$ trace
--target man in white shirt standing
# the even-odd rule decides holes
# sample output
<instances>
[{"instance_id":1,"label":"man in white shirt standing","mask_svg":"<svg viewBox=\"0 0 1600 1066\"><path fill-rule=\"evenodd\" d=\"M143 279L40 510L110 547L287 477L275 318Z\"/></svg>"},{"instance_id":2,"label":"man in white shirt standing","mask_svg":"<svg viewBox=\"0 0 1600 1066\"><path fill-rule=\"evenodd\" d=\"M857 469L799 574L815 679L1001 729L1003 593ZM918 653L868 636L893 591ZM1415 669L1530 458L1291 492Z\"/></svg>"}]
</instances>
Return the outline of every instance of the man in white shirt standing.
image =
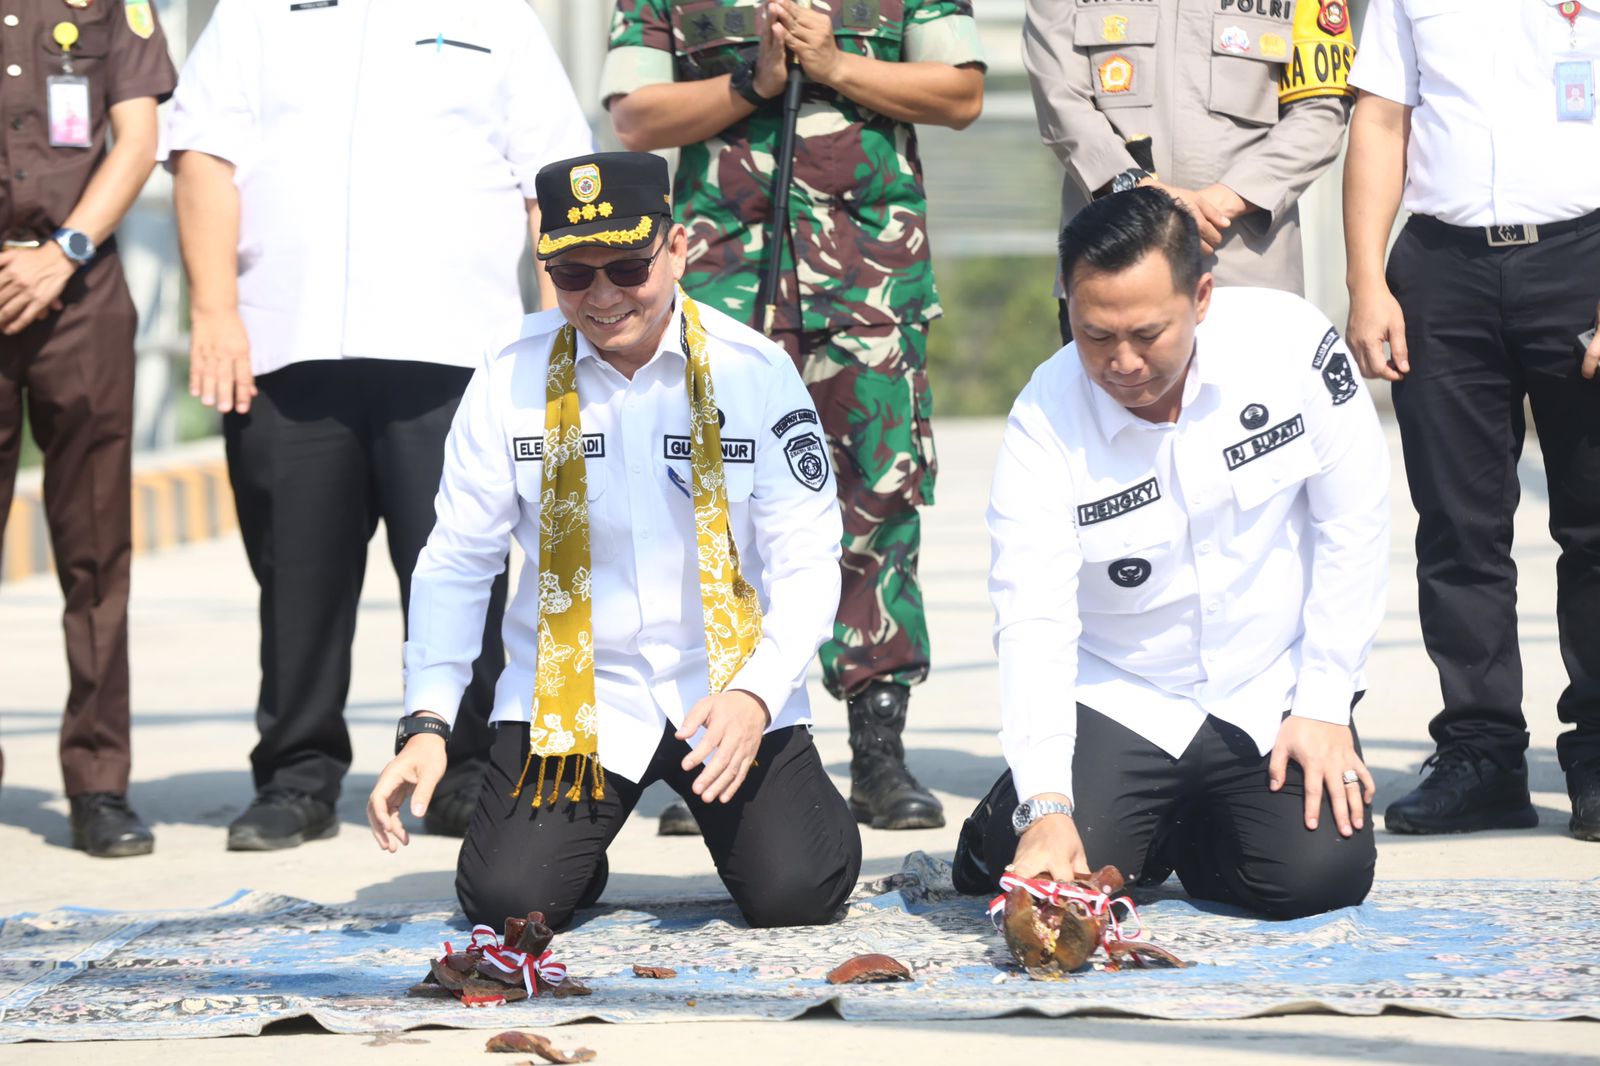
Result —
<instances>
[{"instance_id":1,"label":"man in white shirt standing","mask_svg":"<svg viewBox=\"0 0 1600 1066\"><path fill-rule=\"evenodd\" d=\"M181 246L192 292L191 393L220 410L242 535L261 594L260 740L252 755L255 801L228 829L230 850L277 849L336 833L335 802L352 754L343 716L350 674L350 650L369 540L381 517L405 608L413 564L431 528L445 435L478 356L515 326L523 313L516 266L538 216L533 177L543 163L592 148L592 136L541 25L523 0L279 3L222 0L184 67L168 130ZM501 582L451 755L454 768L427 827L460 836L473 808L490 737L485 723L503 656L498 630Z\"/></svg>"},{"instance_id":2,"label":"man in white shirt standing","mask_svg":"<svg viewBox=\"0 0 1600 1066\"><path fill-rule=\"evenodd\" d=\"M1374 792L1350 718L1384 606L1388 549L1388 458L1372 402L1355 376L1338 334L1315 308L1293 294L1251 287L1213 290L1193 218L1161 189L1140 188L1096 200L1067 223L1061 238L1061 269L1075 341L1043 364L1014 406L1004 436L989 508L1003 747L1010 768L963 827L955 864L959 889L992 892L1003 869L1064 879L1112 863L1133 882L1158 883L1175 868L1189 894L1284 919L1360 903L1372 883L1376 854L1365 807Z\"/></svg>"},{"instance_id":3,"label":"man in white shirt standing","mask_svg":"<svg viewBox=\"0 0 1600 1066\"><path fill-rule=\"evenodd\" d=\"M520 338L479 366L450 434L434 530L415 570L406 656L406 709L392 760L373 790L367 813L380 845L393 852L408 839L397 813L409 793L413 814L425 815L445 766L445 742L474 658L489 588L513 537L527 558L503 631L511 658L496 688L491 764L459 858L456 889L468 919L492 925L537 908L557 928L604 889L607 849L648 784L662 779L694 806L703 836L730 893L752 926L817 924L831 919L851 891L860 865L860 832L812 745L804 674L831 629L839 595L840 513L816 409L784 349L676 287L687 265L687 230L672 219L666 162L645 153L604 153L553 163L538 174L538 198L545 207L538 251L558 292L559 309L528 317Z\"/></svg>"},{"instance_id":4,"label":"man in white shirt standing","mask_svg":"<svg viewBox=\"0 0 1600 1066\"><path fill-rule=\"evenodd\" d=\"M1420 622L1426 647L1439 672L1443 707L1429 727L1438 749L1424 765L1430 776L1385 811L1390 832L1439 833L1536 826L1524 754L1529 743L1517 633L1516 570L1510 552L1527 402L1535 419L1547 479L1551 534L1558 544L1556 621L1569 683L1556 704L1559 720L1573 727L1556 740L1572 804L1569 830L1579 839L1600 840L1600 432L1600 343L1593 334L1600 291L1600 128L1596 125L1595 68L1600 56L1600 17L1588 3L1526 0L1372 0L1349 83L1360 90L1347 161L1344 200L1350 301L1349 340L1365 375L1390 381L1417 521L1416 543ZM1384 264L1385 249L1401 199L1411 216Z\"/></svg>"}]
</instances>

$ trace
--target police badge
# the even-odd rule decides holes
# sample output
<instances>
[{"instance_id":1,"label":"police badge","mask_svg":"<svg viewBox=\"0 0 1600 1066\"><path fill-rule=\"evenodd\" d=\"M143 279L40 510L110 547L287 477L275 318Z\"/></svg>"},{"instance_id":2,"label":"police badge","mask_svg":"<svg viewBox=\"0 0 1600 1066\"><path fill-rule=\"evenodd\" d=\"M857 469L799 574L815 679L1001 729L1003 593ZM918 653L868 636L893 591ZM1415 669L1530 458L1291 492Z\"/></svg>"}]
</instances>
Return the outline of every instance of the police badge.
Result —
<instances>
[{"instance_id":1,"label":"police badge","mask_svg":"<svg viewBox=\"0 0 1600 1066\"><path fill-rule=\"evenodd\" d=\"M820 491L827 481L828 465L821 440L816 434L806 433L791 440L785 445L784 453L794 478L812 491Z\"/></svg>"}]
</instances>

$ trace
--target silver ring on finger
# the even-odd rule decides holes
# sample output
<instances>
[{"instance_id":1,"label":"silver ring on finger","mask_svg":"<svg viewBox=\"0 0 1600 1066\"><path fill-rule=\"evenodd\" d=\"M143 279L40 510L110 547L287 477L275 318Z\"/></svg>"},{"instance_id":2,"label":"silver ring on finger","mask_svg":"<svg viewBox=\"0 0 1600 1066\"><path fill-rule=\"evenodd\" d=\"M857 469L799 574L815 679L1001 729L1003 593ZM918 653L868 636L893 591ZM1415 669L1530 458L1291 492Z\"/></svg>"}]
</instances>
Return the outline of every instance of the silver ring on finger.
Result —
<instances>
[{"instance_id":1,"label":"silver ring on finger","mask_svg":"<svg viewBox=\"0 0 1600 1066\"><path fill-rule=\"evenodd\" d=\"M1356 785L1360 783L1360 778L1358 772L1353 769L1345 770L1342 776L1342 781L1347 785Z\"/></svg>"}]
</instances>

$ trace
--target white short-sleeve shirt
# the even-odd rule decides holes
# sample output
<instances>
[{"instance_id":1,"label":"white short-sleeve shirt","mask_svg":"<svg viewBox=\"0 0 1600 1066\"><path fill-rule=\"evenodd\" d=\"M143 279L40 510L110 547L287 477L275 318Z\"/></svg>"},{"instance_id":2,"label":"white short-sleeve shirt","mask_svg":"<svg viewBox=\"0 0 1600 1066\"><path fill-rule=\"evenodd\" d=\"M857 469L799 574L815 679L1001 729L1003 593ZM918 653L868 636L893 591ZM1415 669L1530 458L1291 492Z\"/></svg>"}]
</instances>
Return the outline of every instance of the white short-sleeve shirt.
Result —
<instances>
[{"instance_id":1,"label":"white short-sleeve shirt","mask_svg":"<svg viewBox=\"0 0 1600 1066\"><path fill-rule=\"evenodd\" d=\"M523 0L343 0L335 4L281 0L222 0L183 68L166 133L167 152L197 150L232 162L241 203L238 257L240 312L251 340L253 369L258 376L295 362L356 357L415 360L471 367L485 349L516 330L523 312L516 267L528 238L526 200L535 199L534 174L546 163L592 151L593 136L539 20Z\"/></svg>"},{"instance_id":2,"label":"white short-sleeve shirt","mask_svg":"<svg viewBox=\"0 0 1600 1066\"><path fill-rule=\"evenodd\" d=\"M1555 0L1370 0L1349 84L1412 108L1404 207L1458 226L1537 224L1573 219L1600 207L1600 120L1558 121L1558 92L1572 87L1557 82L1557 63L1588 63L1591 97L1600 56L1600 13L1583 2L1571 24Z\"/></svg>"}]
</instances>

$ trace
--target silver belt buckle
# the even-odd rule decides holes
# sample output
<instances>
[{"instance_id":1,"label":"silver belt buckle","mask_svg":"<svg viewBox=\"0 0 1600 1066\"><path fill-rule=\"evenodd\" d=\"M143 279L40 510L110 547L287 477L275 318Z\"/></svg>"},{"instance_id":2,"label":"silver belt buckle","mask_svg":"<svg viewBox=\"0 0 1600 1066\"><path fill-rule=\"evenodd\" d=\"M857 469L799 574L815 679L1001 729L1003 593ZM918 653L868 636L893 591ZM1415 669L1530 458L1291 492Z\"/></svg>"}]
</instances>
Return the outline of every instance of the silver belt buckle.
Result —
<instances>
[{"instance_id":1,"label":"silver belt buckle","mask_svg":"<svg viewBox=\"0 0 1600 1066\"><path fill-rule=\"evenodd\" d=\"M1517 225L1493 225L1485 227L1488 246L1494 248L1535 244L1539 239L1537 226L1530 224L1519 224Z\"/></svg>"}]
</instances>

